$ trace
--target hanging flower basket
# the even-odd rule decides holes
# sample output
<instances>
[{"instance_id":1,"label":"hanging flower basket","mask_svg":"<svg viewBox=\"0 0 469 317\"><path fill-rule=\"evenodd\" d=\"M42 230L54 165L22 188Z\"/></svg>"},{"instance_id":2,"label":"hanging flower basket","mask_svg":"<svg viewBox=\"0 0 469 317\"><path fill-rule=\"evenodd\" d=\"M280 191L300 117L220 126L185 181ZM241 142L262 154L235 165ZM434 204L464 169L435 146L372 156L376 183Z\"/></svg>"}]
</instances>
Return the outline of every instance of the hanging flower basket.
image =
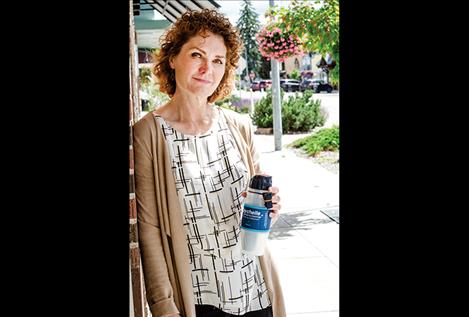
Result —
<instances>
[{"instance_id":1,"label":"hanging flower basket","mask_svg":"<svg viewBox=\"0 0 469 317\"><path fill-rule=\"evenodd\" d=\"M291 31L284 31L274 25L267 25L266 27L262 28L256 36L257 43L259 44L260 54L268 60L275 59L281 62L291 56L303 56L304 52L302 48L302 43L299 37Z\"/></svg>"}]
</instances>

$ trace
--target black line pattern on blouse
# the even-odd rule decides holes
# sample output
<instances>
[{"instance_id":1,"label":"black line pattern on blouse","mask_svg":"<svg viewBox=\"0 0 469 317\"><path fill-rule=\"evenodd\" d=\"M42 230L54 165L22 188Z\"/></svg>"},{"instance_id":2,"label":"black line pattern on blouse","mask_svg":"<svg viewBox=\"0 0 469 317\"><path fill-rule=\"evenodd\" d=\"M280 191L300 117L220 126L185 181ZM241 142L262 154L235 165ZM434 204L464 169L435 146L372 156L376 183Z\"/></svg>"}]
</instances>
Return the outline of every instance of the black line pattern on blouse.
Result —
<instances>
[{"instance_id":1,"label":"black line pattern on blouse","mask_svg":"<svg viewBox=\"0 0 469 317\"><path fill-rule=\"evenodd\" d=\"M243 198L241 194L247 187L247 170L238 153L236 145L224 120L219 120L206 134L199 136L184 135L173 128L161 117L155 116L160 124L171 156L171 166L178 195L183 212L189 256L195 303L213 305L226 312L235 315L244 314L249 311L262 309L270 305L266 287L257 257L240 253L239 226Z\"/></svg>"}]
</instances>

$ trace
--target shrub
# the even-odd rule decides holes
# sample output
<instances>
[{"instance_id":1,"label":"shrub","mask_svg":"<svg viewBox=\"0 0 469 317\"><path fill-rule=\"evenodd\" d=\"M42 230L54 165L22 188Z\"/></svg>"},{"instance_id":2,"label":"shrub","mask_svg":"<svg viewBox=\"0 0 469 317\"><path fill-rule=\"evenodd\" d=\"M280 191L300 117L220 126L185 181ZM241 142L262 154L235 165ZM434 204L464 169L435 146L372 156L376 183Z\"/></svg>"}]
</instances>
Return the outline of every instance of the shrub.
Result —
<instances>
[{"instance_id":1,"label":"shrub","mask_svg":"<svg viewBox=\"0 0 469 317\"><path fill-rule=\"evenodd\" d=\"M293 79L300 80L301 82L301 75L298 69L294 69L289 75L290 78Z\"/></svg>"},{"instance_id":2,"label":"shrub","mask_svg":"<svg viewBox=\"0 0 469 317\"><path fill-rule=\"evenodd\" d=\"M249 98L240 98L240 97L233 94L221 100L216 101L215 104L224 108L230 109L235 111L239 113L248 113L249 111L249 106L251 102Z\"/></svg>"},{"instance_id":3,"label":"shrub","mask_svg":"<svg viewBox=\"0 0 469 317\"><path fill-rule=\"evenodd\" d=\"M334 125L333 127L329 128L325 128L318 131L312 135L304 138L299 139L290 144L290 146L303 149L309 155L315 156L322 151L338 151L340 146L339 130L339 126Z\"/></svg>"},{"instance_id":4,"label":"shrub","mask_svg":"<svg viewBox=\"0 0 469 317\"><path fill-rule=\"evenodd\" d=\"M270 87L266 91L266 95L259 100L259 101L255 103L254 108L253 114L250 116L253 121L254 125L260 128L273 128L273 119L272 114L273 116L272 99L272 91ZM283 98L284 93L281 89L281 98Z\"/></svg>"},{"instance_id":5,"label":"shrub","mask_svg":"<svg viewBox=\"0 0 469 317\"><path fill-rule=\"evenodd\" d=\"M307 132L318 126L323 126L325 122L325 117L320 110L321 102L320 100L316 100L312 99L313 93L310 89L301 94L297 93L293 96L289 96L288 100L282 102L282 128L285 133L294 132Z\"/></svg>"},{"instance_id":6,"label":"shrub","mask_svg":"<svg viewBox=\"0 0 469 317\"><path fill-rule=\"evenodd\" d=\"M297 93L293 96L289 96L288 100L282 102L282 129L284 133L295 132L306 132L316 127L324 125L326 116L320 107L321 103L320 100L313 100L313 94L311 90L307 90L302 94ZM256 103L252 117L253 122L257 127L264 128L273 128L272 105L272 98L271 89L268 89L266 96ZM281 91L281 97L283 100L283 91Z\"/></svg>"}]
</instances>

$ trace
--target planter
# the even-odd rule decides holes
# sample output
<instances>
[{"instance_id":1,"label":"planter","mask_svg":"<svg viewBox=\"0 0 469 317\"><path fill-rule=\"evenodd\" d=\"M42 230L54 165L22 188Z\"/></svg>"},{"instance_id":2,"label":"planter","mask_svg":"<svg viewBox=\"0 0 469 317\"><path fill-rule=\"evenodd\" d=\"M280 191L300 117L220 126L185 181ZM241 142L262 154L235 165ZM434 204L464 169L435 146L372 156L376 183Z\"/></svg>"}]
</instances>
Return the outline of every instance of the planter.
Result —
<instances>
[{"instance_id":1,"label":"planter","mask_svg":"<svg viewBox=\"0 0 469 317\"><path fill-rule=\"evenodd\" d=\"M255 134L264 134L266 135L273 134L273 128L257 128L257 131L256 129Z\"/></svg>"},{"instance_id":2,"label":"planter","mask_svg":"<svg viewBox=\"0 0 469 317\"><path fill-rule=\"evenodd\" d=\"M268 60L273 59L283 62L289 57L294 56L303 56L304 52L302 48L302 44L301 40L294 32L287 30L283 30L275 24L270 24L261 29L256 35L256 39L259 46L259 50L262 56Z\"/></svg>"}]
</instances>

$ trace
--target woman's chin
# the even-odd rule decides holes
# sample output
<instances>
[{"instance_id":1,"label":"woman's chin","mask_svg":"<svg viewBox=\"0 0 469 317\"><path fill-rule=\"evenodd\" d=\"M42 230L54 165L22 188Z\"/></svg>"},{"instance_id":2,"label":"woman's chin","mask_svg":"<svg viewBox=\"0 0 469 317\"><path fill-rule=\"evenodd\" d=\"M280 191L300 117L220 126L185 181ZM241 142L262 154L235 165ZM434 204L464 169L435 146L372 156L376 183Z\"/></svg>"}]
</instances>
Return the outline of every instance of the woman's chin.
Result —
<instances>
[{"instance_id":1,"label":"woman's chin","mask_svg":"<svg viewBox=\"0 0 469 317\"><path fill-rule=\"evenodd\" d=\"M210 96L214 93L215 90L213 89L195 89L191 91L191 93L199 98L204 99L208 98Z\"/></svg>"}]
</instances>

